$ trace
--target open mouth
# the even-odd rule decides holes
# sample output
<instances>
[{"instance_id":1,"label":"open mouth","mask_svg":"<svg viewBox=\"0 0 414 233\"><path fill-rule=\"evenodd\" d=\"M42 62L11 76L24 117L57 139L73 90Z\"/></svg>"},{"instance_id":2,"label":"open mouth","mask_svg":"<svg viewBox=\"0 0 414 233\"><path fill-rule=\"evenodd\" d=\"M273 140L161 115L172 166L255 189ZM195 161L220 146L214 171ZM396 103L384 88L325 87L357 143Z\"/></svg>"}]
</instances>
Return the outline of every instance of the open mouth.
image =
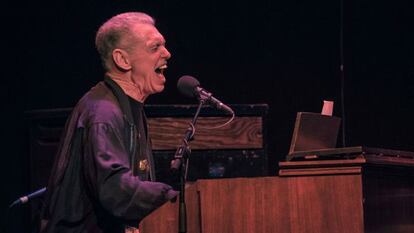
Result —
<instances>
[{"instance_id":1,"label":"open mouth","mask_svg":"<svg viewBox=\"0 0 414 233\"><path fill-rule=\"evenodd\" d=\"M167 67L167 65L165 64L155 69L155 71L158 75L159 74L163 75L164 73L164 71Z\"/></svg>"}]
</instances>

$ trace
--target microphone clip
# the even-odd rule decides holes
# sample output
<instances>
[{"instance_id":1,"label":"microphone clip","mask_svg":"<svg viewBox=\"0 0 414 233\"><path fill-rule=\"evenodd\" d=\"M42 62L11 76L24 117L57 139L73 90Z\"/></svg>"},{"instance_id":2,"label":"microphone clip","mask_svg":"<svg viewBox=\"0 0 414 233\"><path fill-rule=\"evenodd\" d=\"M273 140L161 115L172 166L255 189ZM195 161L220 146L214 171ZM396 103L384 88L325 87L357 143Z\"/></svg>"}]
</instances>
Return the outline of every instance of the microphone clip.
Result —
<instances>
[{"instance_id":1,"label":"microphone clip","mask_svg":"<svg viewBox=\"0 0 414 233\"><path fill-rule=\"evenodd\" d=\"M207 91L202 88L198 87L196 87L197 92L196 90L198 100L203 104L208 101L211 100L212 95L213 94Z\"/></svg>"}]
</instances>

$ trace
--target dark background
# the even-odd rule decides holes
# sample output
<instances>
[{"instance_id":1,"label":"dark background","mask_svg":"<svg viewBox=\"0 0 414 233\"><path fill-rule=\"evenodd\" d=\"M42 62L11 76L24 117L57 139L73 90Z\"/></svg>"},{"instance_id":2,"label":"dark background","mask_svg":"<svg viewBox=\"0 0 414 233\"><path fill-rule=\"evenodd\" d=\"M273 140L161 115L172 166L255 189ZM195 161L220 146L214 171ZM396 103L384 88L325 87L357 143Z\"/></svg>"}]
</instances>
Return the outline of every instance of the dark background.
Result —
<instances>
[{"instance_id":1,"label":"dark background","mask_svg":"<svg viewBox=\"0 0 414 233\"><path fill-rule=\"evenodd\" d=\"M1 200L1 213L5 213L9 202L29 191L28 178L28 156L25 152L24 133L24 112L29 110L73 107L77 101L89 88L102 79L102 71L94 45L94 36L99 25L115 14L127 11L145 11L157 19L157 27L167 40L167 46L172 55L167 72L167 82L165 91L148 99L147 104L186 104L195 102L179 95L175 87L179 76L189 74L199 79L202 85L225 103L234 104L266 103L270 106L268 118L269 171L272 176L277 173L277 162L283 159L288 152L296 111L320 112L324 98L335 101L334 115L341 116L341 87L344 88L346 146L364 145L376 147L414 151L414 144L411 136L414 129L413 119L414 89L414 33L413 4L405 1L348 0L343 5L343 24L341 24L341 1L281 1L267 0L245 1L149 1L126 1L18 1L12 4L2 2L2 92L2 158L1 181L3 188ZM21 217L27 206L14 209L8 225L17 232L28 231L28 224ZM341 83L340 62L340 49L341 27L343 32L343 44L345 69L343 86Z\"/></svg>"}]
</instances>

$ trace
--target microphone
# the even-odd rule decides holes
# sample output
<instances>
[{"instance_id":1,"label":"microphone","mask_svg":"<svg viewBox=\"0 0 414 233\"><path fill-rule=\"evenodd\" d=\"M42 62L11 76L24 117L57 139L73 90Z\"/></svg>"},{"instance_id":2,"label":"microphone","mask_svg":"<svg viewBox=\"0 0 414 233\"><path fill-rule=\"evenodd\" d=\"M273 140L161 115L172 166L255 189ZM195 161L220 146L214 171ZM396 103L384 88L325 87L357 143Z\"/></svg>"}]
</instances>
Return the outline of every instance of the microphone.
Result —
<instances>
[{"instance_id":1,"label":"microphone","mask_svg":"<svg viewBox=\"0 0 414 233\"><path fill-rule=\"evenodd\" d=\"M177 86L178 90L184 95L188 97L196 97L199 99L204 99L212 105L213 105L218 109L224 110L225 111L230 114L234 115L234 111L228 106L223 103L211 95L213 94L200 87L200 84L198 80L191 76L186 75L181 77L178 81Z\"/></svg>"},{"instance_id":2,"label":"microphone","mask_svg":"<svg viewBox=\"0 0 414 233\"><path fill-rule=\"evenodd\" d=\"M23 196L13 202L9 207L10 208L16 205L20 204L24 204L28 202L32 199L36 198L42 195L46 192L46 187L44 187L40 189L25 196Z\"/></svg>"}]
</instances>

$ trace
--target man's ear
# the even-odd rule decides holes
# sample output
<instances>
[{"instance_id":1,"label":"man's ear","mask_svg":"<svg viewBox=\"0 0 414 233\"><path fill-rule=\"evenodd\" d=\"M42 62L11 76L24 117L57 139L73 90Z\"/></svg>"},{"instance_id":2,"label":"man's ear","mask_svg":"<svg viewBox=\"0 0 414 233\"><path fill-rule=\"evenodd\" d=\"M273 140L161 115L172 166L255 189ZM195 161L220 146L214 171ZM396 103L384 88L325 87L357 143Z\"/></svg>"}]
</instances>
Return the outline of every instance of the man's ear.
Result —
<instances>
[{"instance_id":1,"label":"man's ear","mask_svg":"<svg viewBox=\"0 0 414 233\"><path fill-rule=\"evenodd\" d=\"M114 63L118 68L122 70L127 71L131 69L131 65L130 60L128 54L125 50L119 49L114 49L112 52L112 58L114 62Z\"/></svg>"}]
</instances>

